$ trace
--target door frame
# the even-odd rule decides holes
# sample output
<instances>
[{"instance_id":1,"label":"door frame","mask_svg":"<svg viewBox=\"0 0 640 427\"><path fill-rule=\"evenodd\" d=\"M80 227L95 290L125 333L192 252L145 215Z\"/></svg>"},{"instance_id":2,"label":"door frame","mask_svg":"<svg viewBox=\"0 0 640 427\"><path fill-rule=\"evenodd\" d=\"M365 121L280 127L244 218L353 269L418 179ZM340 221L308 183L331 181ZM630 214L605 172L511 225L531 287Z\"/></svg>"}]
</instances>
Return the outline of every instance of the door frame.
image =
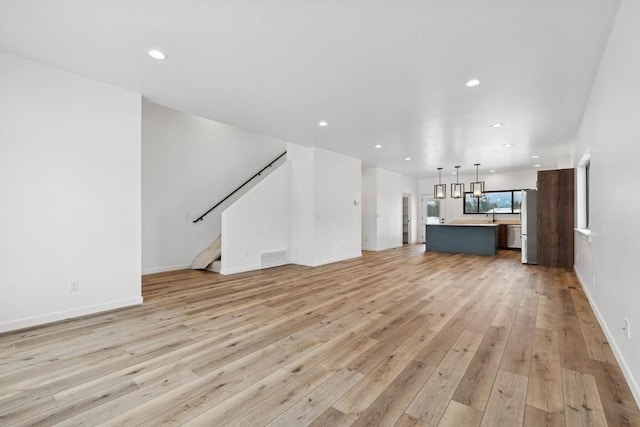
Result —
<instances>
[{"instance_id":1,"label":"door frame","mask_svg":"<svg viewBox=\"0 0 640 427\"><path fill-rule=\"evenodd\" d=\"M432 200L438 202L439 205L440 223L442 223L445 217L445 206L444 199L436 199L433 193L426 194L421 194L421 229L419 233L421 239L421 243L425 243L425 228L427 215L427 211L426 207L428 201Z\"/></svg>"},{"instance_id":2,"label":"door frame","mask_svg":"<svg viewBox=\"0 0 640 427\"><path fill-rule=\"evenodd\" d=\"M412 193L403 193L402 198L402 207L403 205L402 219L403 233L404 231L404 199L407 198L407 244L411 244L413 241L413 224L411 220L412 218ZM403 243L404 245L404 238Z\"/></svg>"}]
</instances>

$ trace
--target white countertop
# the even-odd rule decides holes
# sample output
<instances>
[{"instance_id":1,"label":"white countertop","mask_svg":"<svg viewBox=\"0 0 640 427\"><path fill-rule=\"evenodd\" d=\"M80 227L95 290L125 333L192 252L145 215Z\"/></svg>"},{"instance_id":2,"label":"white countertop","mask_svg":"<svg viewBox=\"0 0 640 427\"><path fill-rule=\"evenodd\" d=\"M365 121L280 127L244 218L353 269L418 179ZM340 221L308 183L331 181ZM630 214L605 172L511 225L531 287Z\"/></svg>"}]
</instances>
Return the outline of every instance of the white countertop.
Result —
<instances>
[{"instance_id":1,"label":"white countertop","mask_svg":"<svg viewBox=\"0 0 640 427\"><path fill-rule=\"evenodd\" d=\"M428 224L426 225L433 226L431 225L440 226L445 226L466 227L496 227L500 224L453 224L449 223L447 224Z\"/></svg>"},{"instance_id":2,"label":"white countertop","mask_svg":"<svg viewBox=\"0 0 640 427\"><path fill-rule=\"evenodd\" d=\"M498 218L494 221L488 218L479 219L455 218L446 222L449 224L486 224L509 225L520 225L520 219L506 219Z\"/></svg>"}]
</instances>

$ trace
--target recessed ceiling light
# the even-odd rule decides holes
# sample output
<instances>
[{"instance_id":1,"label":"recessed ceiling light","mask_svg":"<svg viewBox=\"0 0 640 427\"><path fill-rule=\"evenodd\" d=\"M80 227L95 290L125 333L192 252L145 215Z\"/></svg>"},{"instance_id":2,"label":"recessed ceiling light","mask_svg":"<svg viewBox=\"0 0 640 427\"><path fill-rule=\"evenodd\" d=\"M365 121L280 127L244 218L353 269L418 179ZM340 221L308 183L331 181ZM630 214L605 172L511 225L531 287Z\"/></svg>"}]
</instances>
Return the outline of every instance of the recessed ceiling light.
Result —
<instances>
[{"instance_id":1,"label":"recessed ceiling light","mask_svg":"<svg viewBox=\"0 0 640 427\"><path fill-rule=\"evenodd\" d=\"M166 58L166 54L161 51L157 49L151 49L148 51L148 55L157 60L165 60Z\"/></svg>"},{"instance_id":2,"label":"recessed ceiling light","mask_svg":"<svg viewBox=\"0 0 640 427\"><path fill-rule=\"evenodd\" d=\"M456 175L456 172L455 171L450 174L455 175Z\"/></svg>"},{"instance_id":3,"label":"recessed ceiling light","mask_svg":"<svg viewBox=\"0 0 640 427\"><path fill-rule=\"evenodd\" d=\"M513 147L514 144L511 143L507 143L502 145L504 146L502 147L509 148Z\"/></svg>"},{"instance_id":4,"label":"recessed ceiling light","mask_svg":"<svg viewBox=\"0 0 640 427\"><path fill-rule=\"evenodd\" d=\"M503 126L503 123L494 123L489 126L492 128L498 128Z\"/></svg>"},{"instance_id":5,"label":"recessed ceiling light","mask_svg":"<svg viewBox=\"0 0 640 427\"><path fill-rule=\"evenodd\" d=\"M323 121L318 122L318 126L323 127L324 127L328 126L328 122L323 120Z\"/></svg>"},{"instance_id":6,"label":"recessed ceiling light","mask_svg":"<svg viewBox=\"0 0 640 427\"><path fill-rule=\"evenodd\" d=\"M407 157L409 156L405 157L405 161L407 161L411 160L411 157Z\"/></svg>"},{"instance_id":7,"label":"recessed ceiling light","mask_svg":"<svg viewBox=\"0 0 640 427\"><path fill-rule=\"evenodd\" d=\"M475 86L479 85L480 81L477 79L470 79L466 84L467 87L475 87Z\"/></svg>"},{"instance_id":8,"label":"recessed ceiling light","mask_svg":"<svg viewBox=\"0 0 640 427\"><path fill-rule=\"evenodd\" d=\"M535 159L539 158L539 155L534 155L530 158Z\"/></svg>"},{"instance_id":9,"label":"recessed ceiling light","mask_svg":"<svg viewBox=\"0 0 640 427\"><path fill-rule=\"evenodd\" d=\"M497 171L494 170L490 170L490 173L494 173Z\"/></svg>"},{"instance_id":10,"label":"recessed ceiling light","mask_svg":"<svg viewBox=\"0 0 640 427\"><path fill-rule=\"evenodd\" d=\"M537 168L542 166L539 164L535 164L534 167Z\"/></svg>"},{"instance_id":11,"label":"recessed ceiling light","mask_svg":"<svg viewBox=\"0 0 640 427\"><path fill-rule=\"evenodd\" d=\"M382 147L382 145L378 144L374 146L376 147L374 148L378 149Z\"/></svg>"}]
</instances>

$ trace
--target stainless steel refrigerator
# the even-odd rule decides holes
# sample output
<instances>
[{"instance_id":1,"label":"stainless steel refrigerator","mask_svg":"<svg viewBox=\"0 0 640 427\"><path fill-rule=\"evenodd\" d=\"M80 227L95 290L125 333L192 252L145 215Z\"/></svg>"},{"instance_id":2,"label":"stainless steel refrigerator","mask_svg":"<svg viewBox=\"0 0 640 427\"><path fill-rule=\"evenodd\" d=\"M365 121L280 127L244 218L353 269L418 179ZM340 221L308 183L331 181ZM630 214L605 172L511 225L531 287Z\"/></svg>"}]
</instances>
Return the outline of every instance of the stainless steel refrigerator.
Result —
<instances>
[{"instance_id":1,"label":"stainless steel refrigerator","mask_svg":"<svg viewBox=\"0 0 640 427\"><path fill-rule=\"evenodd\" d=\"M521 222L522 244L521 252L522 258L522 263L531 264L537 264L537 190L522 190L521 213Z\"/></svg>"}]
</instances>

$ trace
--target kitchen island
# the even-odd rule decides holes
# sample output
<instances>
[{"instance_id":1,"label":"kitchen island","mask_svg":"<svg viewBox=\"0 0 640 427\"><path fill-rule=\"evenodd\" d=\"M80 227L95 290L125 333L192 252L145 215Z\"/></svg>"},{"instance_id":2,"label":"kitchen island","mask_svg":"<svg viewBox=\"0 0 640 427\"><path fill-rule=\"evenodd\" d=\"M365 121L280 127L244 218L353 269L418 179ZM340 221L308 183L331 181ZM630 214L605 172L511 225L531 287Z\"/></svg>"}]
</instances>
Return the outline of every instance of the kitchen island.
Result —
<instances>
[{"instance_id":1,"label":"kitchen island","mask_svg":"<svg viewBox=\"0 0 640 427\"><path fill-rule=\"evenodd\" d=\"M459 253L493 256L496 252L496 224L427 224L425 232L425 251Z\"/></svg>"}]
</instances>

